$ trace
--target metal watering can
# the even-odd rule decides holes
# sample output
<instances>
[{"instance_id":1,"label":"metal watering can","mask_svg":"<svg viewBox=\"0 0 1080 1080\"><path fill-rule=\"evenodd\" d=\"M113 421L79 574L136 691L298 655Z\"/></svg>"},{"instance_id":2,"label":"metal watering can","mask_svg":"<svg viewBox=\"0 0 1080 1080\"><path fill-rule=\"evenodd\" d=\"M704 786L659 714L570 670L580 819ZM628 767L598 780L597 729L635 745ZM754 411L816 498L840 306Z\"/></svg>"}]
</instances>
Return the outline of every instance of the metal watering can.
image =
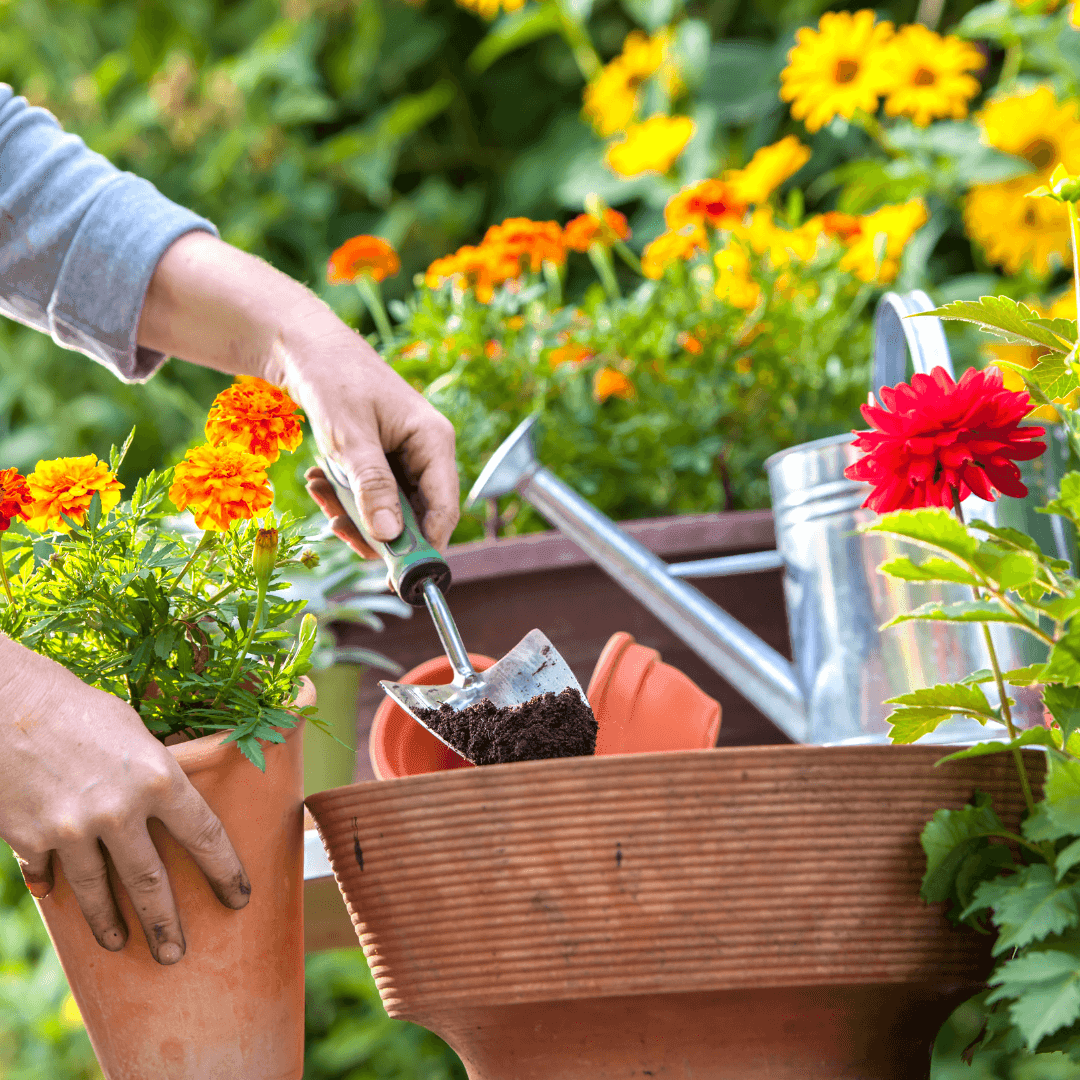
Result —
<instances>
[{"instance_id":1,"label":"metal watering can","mask_svg":"<svg viewBox=\"0 0 1080 1080\"><path fill-rule=\"evenodd\" d=\"M778 551L667 565L537 461L531 440L535 415L522 422L492 456L468 496L466 505L516 491L793 740L804 743L887 742L889 706L883 700L919 687L958 679L990 664L980 627L916 621L880 631L892 617L931 600L950 602L971 599L966 587L905 582L881 576L875 568L888 558L913 552L913 547L891 537L854 531L876 515L861 508L870 486L844 478L844 469L858 458L851 433L818 440L777 453L765 462L771 491ZM940 319L903 317L934 307L925 293L885 294L875 313L873 386L893 385L905 378L907 350L918 373L952 365ZM749 572L783 566L785 596L794 663L786 659L684 579ZM1061 521L1025 508L1053 496L1068 452L1062 432L1053 431L1047 453L1023 471L1030 498L989 504L972 496L964 503L966 516L1026 529L1063 559L1073 556ZM1004 671L1043 659L1033 638L997 625L992 636ZM923 742L960 743L993 737L995 732L970 720L945 723ZM1036 696L1013 690L1023 727L1041 718ZM1008 521L998 508L1012 502Z\"/></svg>"}]
</instances>

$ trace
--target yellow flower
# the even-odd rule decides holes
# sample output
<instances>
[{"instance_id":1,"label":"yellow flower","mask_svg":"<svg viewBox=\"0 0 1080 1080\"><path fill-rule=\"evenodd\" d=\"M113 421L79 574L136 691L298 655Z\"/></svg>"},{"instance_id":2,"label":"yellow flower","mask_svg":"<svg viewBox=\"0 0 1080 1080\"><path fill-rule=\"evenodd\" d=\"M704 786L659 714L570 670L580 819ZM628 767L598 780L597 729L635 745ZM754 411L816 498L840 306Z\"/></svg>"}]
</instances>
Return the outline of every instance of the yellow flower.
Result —
<instances>
[{"instance_id":1,"label":"yellow flower","mask_svg":"<svg viewBox=\"0 0 1080 1080\"><path fill-rule=\"evenodd\" d=\"M455 0L458 6L473 12L490 21L498 15L501 8L509 13L523 8L524 0Z\"/></svg>"},{"instance_id":2,"label":"yellow flower","mask_svg":"<svg viewBox=\"0 0 1080 1080\"><path fill-rule=\"evenodd\" d=\"M748 225L735 231L737 235L743 236L757 254L767 254L772 268L787 266L793 257L802 262L810 260L816 252L818 239L822 232L820 219L811 219L796 230L782 228L775 223L772 210L766 207L754 211Z\"/></svg>"},{"instance_id":3,"label":"yellow flower","mask_svg":"<svg viewBox=\"0 0 1080 1080\"><path fill-rule=\"evenodd\" d=\"M119 493L123 488L106 464L92 454L81 457L39 461L33 473L25 478L33 501L24 511L28 526L38 531L54 530L67 533L71 528L62 518L61 513L82 526L95 493L99 495L103 513L115 507L120 501Z\"/></svg>"},{"instance_id":4,"label":"yellow flower","mask_svg":"<svg viewBox=\"0 0 1080 1080\"><path fill-rule=\"evenodd\" d=\"M678 232L665 232L649 243L643 251L642 260L642 270L646 277L656 280L661 278L665 269L669 264L681 260L688 260L706 248L705 230L698 225Z\"/></svg>"},{"instance_id":5,"label":"yellow flower","mask_svg":"<svg viewBox=\"0 0 1080 1080\"><path fill-rule=\"evenodd\" d=\"M298 407L284 390L255 376L240 376L214 399L205 427L206 439L213 445L234 444L272 463L279 459L281 448L292 453L300 444L303 437L301 426L302 416L295 415Z\"/></svg>"},{"instance_id":6,"label":"yellow flower","mask_svg":"<svg viewBox=\"0 0 1080 1080\"><path fill-rule=\"evenodd\" d=\"M861 218L861 230L851 243L839 266L851 271L864 282L891 282L899 270L899 258L913 234L928 220L925 205L921 199L914 199L904 204L885 206L874 212ZM877 236L885 235L885 245L880 268L876 265L879 253Z\"/></svg>"},{"instance_id":7,"label":"yellow flower","mask_svg":"<svg viewBox=\"0 0 1080 1080\"><path fill-rule=\"evenodd\" d=\"M183 461L175 467L174 478L169 497L180 511L190 508L200 529L220 531L227 530L234 521L251 519L271 507L273 495L265 469L267 461L234 445L211 446L205 445L188 450Z\"/></svg>"},{"instance_id":8,"label":"yellow flower","mask_svg":"<svg viewBox=\"0 0 1080 1080\"><path fill-rule=\"evenodd\" d=\"M699 228L707 224L717 228L730 228L741 222L747 209L747 204L736 196L731 184L719 179L706 179L681 190L669 200L665 207L664 216L669 230L678 231L689 225Z\"/></svg>"},{"instance_id":9,"label":"yellow flower","mask_svg":"<svg viewBox=\"0 0 1080 1080\"><path fill-rule=\"evenodd\" d=\"M745 204L757 204L765 202L775 189L796 172L810 159L811 151L794 136L790 135L778 142L758 150L744 169L728 171L724 178L738 200Z\"/></svg>"},{"instance_id":10,"label":"yellow flower","mask_svg":"<svg viewBox=\"0 0 1080 1080\"><path fill-rule=\"evenodd\" d=\"M850 119L858 109L873 115L877 111L879 97L886 84L881 67L882 52L892 34L891 22L875 23L875 13L869 9L852 13L847 12L827 13L822 16L817 31L807 28L800 29L796 36L797 45L788 53L788 65L781 73L780 99L790 102L792 116L803 121L808 131L815 132L837 115Z\"/></svg>"},{"instance_id":11,"label":"yellow flower","mask_svg":"<svg viewBox=\"0 0 1080 1080\"><path fill-rule=\"evenodd\" d=\"M737 245L732 245L714 255L714 263L717 271L715 289L716 296L737 308L750 311L756 307L761 297L761 288L752 278L749 257L743 248Z\"/></svg>"},{"instance_id":12,"label":"yellow flower","mask_svg":"<svg viewBox=\"0 0 1080 1080\"><path fill-rule=\"evenodd\" d=\"M1062 163L1070 175L1080 172L1080 129L1075 101L1058 104L1050 87L1044 85L1027 94L1000 99L986 106L978 118L987 144L1023 159L1033 166L1037 172L1003 182L973 186L967 197L963 216L969 236L982 246L991 262L1002 266L1009 273L1016 273L1026 264L1041 274L1047 273L1056 261L1068 262L1069 236L1067 208L1054 200L1025 198L1026 194L1039 185L1047 185L1056 166Z\"/></svg>"},{"instance_id":13,"label":"yellow flower","mask_svg":"<svg viewBox=\"0 0 1080 1080\"><path fill-rule=\"evenodd\" d=\"M593 391L595 399L602 403L612 396L628 400L635 396L635 388L627 376L618 370L608 367L604 367L596 372L593 383Z\"/></svg>"},{"instance_id":14,"label":"yellow flower","mask_svg":"<svg viewBox=\"0 0 1080 1080\"><path fill-rule=\"evenodd\" d=\"M625 130L633 121L641 103L641 88L647 80L663 68L668 91L674 90L677 79L672 65L665 62L669 52L671 32L664 29L650 38L640 31L632 31L625 40L622 53L605 66L586 88L583 98L583 111L601 137L606 137Z\"/></svg>"},{"instance_id":15,"label":"yellow flower","mask_svg":"<svg viewBox=\"0 0 1080 1080\"><path fill-rule=\"evenodd\" d=\"M695 132L694 122L687 116L655 116L642 123L633 125L628 128L624 139L610 146L604 160L613 171L623 176L634 176L651 171L666 175Z\"/></svg>"},{"instance_id":16,"label":"yellow flower","mask_svg":"<svg viewBox=\"0 0 1080 1080\"><path fill-rule=\"evenodd\" d=\"M910 116L917 126L926 127L932 119L947 118L961 119L967 115L967 103L980 90L980 82L968 72L979 71L986 64L982 53L974 46L955 36L943 37L921 25L914 24L903 27L892 40L882 56L882 67L888 79L885 112L891 116Z\"/></svg>"}]
</instances>

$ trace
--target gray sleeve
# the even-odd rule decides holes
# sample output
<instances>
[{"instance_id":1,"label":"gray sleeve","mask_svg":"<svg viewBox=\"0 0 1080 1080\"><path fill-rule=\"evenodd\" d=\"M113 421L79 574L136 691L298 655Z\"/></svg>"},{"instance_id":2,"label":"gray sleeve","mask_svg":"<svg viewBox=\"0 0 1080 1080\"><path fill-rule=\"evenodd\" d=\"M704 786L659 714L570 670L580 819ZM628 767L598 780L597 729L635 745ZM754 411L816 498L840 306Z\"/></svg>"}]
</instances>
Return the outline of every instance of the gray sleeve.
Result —
<instances>
[{"instance_id":1,"label":"gray sleeve","mask_svg":"<svg viewBox=\"0 0 1080 1080\"><path fill-rule=\"evenodd\" d=\"M125 381L146 381L166 358L136 344L136 331L147 288L161 255L179 236L196 229L217 234L213 224L167 199L149 182L119 170L73 135L65 133L51 114L14 95L11 88L0 83L0 313L50 334L59 345L79 351L111 368Z\"/></svg>"}]
</instances>

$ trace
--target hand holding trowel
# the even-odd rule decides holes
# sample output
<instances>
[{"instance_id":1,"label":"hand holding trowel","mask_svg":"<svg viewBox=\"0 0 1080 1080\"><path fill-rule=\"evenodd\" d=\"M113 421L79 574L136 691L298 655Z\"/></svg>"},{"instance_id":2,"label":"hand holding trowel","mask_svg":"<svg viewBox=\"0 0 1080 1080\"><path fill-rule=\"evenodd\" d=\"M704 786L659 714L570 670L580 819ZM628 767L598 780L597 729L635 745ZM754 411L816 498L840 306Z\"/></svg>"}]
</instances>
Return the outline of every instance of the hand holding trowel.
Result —
<instances>
[{"instance_id":1,"label":"hand holding trowel","mask_svg":"<svg viewBox=\"0 0 1080 1080\"><path fill-rule=\"evenodd\" d=\"M451 572L443 557L425 540L407 499L399 492L404 528L398 537L386 543L375 540L365 528L345 472L333 460L319 459L320 466L349 519L357 526L365 542L384 559L388 572L388 584L401 599L415 607L426 605L455 676L449 685L423 686L379 681L386 693L419 723L458 754L463 753L435 730L427 720L445 704L456 712L487 699L499 708L518 707L545 693L559 694L572 688L585 703L585 695L568 665L541 631L534 630L493 666L480 674L474 670L443 594L450 586Z\"/></svg>"}]
</instances>

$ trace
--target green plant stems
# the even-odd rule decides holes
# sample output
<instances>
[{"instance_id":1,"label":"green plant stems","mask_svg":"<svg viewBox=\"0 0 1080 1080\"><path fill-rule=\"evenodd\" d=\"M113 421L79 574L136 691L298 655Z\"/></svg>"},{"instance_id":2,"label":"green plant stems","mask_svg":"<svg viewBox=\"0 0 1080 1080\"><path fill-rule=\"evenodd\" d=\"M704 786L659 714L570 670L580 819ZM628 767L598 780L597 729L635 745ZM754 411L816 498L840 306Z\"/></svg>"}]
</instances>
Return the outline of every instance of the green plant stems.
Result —
<instances>
[{"instance_id":1,"label":"green plant stems","mask_svg":"<svg viewBox=\"0 0 1080 1080\"><path fill-rule=\"evenodd\" d=\"M591 82L599 73L603 66L602 62L583 23L568 12L563 0L554 0L559 20L560 32L570 49L579 71L586 82Z\"/></svg>"},{"instance_id":2,"label":"green plant stems","mask_svg":"<svg viewBox=\"0 0 1080 1080\"><path fill-rule=\"evenodd\" d=\"M605 245L598 243L589 244L588 255L609 300L614 301L622 298L610 253Z\"/></svg>"},{"instance_id":3,"label":"green plant stems","mask_svg":"<svg viewBox=\"0 0 1080 1080\"><path fill-rule=\"evenodd\" d=\"M2 538L0 538L0 579L9 604L13 606L15 602L7 574L2 548Z\"/></svg>"},{"instance_id":4,"label":"green plant stems","mask_svg":"<svg viewBox=\"0 0 1080 1080\"><path fill-rule=\"evenodd\" d=\"M356 279L356 285L363 301L375 324L383 344L388 347L395 337L382 300L380 286L369 273L361 273Z\"/></svg>"},{"instance_id":5,"label":"green plant stems","mask_svg":"<svg viewBox=\"0 0 1080 1080\"><path fill-rule=\"evenodd\" d=\"M632 251L624 241L617 239L612 246L614 251L619 255L627 266L639 276L645 277L641 262L637 255Z\"/></svg>"},{"instance_id":6,"label":"green plant stems","mask_svg":"<svg viewBox=\"0 0 1080 1080\"><path fill-rule=\"evenodd\" d=\"M563 301L563 284L559 266L550 260L543 260L542 265L542 273L548 290L548 301L552 308L556 310L562 307Z\"/></svg>"},{"instance_id":7,"label":"green plant stems","mask_svg":"<svg viewBox=\"0 0 1080 1080\"><path fill-rule=\"evenodd\" d=\"M1067 200L1066 205L1069 218L1074 272L1074 293L1078 306L1078 312L1080 312L1080 220L1075 202Z\"/></svg>"},{"instance_id":8,"label":"green plant stems","mask_svg":"<svg viewBox=\"0 0 1080 1080\"><path fill-rule=\"evenodd\" d=\"M198 556L216 541L216 534L210 530L205 530L198 544L174 581L167 595L171 595L179 586Z\"/></svg>"},{"instance_id":9,"label":"green plant stems","mask_svg":"<svg viewBox=\"0 0 1080 1080\"><path fill-rule=\"evenodd\" d=\"M216 707L232 688L238 677L249 648L261 622L264 609L268 586L266 581L260 580L257 584L257 599L256 608L248 632L236 658L234 665L225 683L219 691L211 705L211 709Z\"/></svg>"}]
</instances>

